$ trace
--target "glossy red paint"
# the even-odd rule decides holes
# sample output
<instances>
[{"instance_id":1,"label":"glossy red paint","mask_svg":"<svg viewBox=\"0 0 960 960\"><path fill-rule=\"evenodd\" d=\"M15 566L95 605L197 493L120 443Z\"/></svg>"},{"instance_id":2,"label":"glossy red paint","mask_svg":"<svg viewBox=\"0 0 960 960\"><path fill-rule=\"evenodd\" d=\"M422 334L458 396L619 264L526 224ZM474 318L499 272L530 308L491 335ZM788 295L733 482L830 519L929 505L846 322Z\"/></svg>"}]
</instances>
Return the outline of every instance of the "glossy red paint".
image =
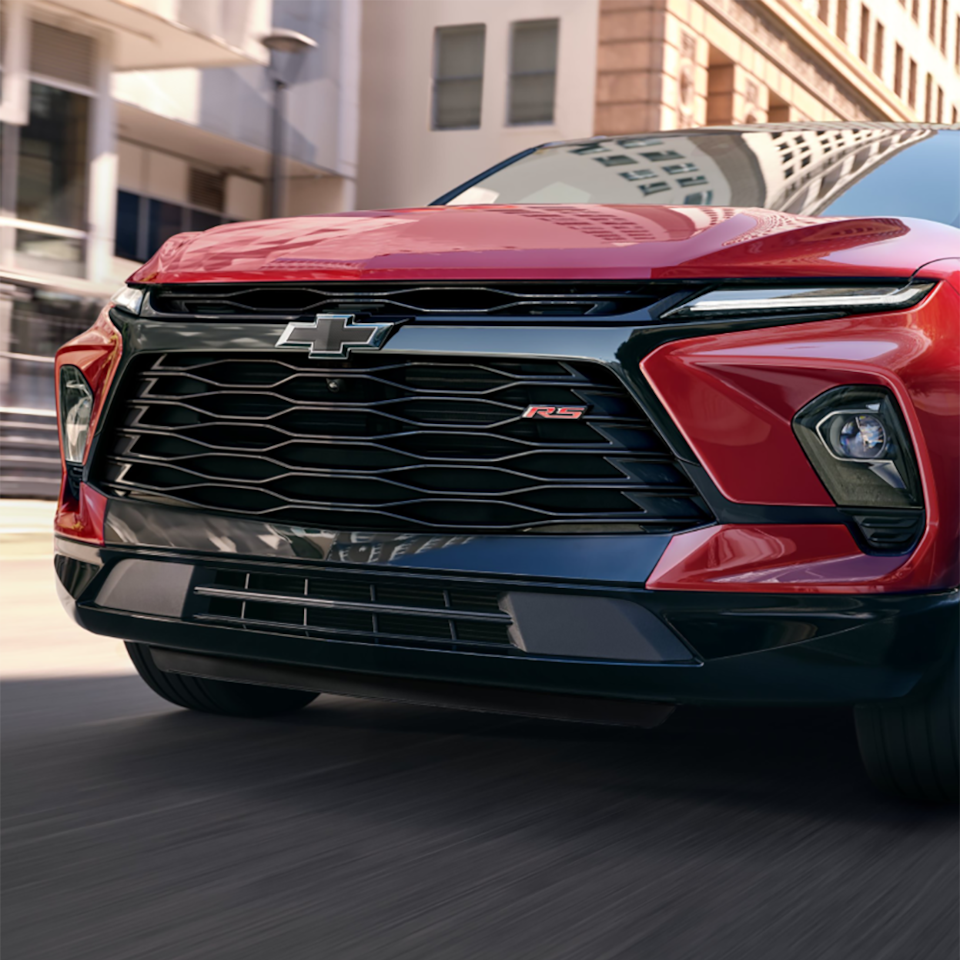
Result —
<instances>
[{"instance_id":1,"label":"glossy red paint","mask_svg":"<svg viewBox=\"0 0 960 960\"><path fill-rule=\"evenodd\" d=\"M794 412L825 390L843 384L879 384L889 387L898 399L912 438L924 489L927 527L915 551L907 558L871 558L860 554L845 528L817 527L721 528L676 536L648 585L658 589L740 589L740 583L763 584L769 567L777 585L794 583L785 568L794 565L804 584L813 582L805 571L813 562L819 590L849 590L854 579L865 592L955 587L960 579L960 296L950 283L942 283L921 305L904 312L737 333L668 344L646 358L640 365L722 492L737 502L814 505L831 502L794 437L790 423ZM717 551L732 560L728 570ZM759 539L749 532L762 529Z\"/></svg>"},{"instance_id":2,"label":"glossy red paint","mask_svg":"<svg viewBox=\"0 0 960 960\"><path fill-rule=\"evenodd\" d=\"M122 337L109 318L109 308L105 307L91 327L58 350L55 361L55 383L60 384L60 369L65 365L76 365L83 373L94 394L94 405L84 458L89 450L91 440L122 353ZM59 501L54 526L58 534L98 544L103 544L103 525L107 499L86 484L81 484L79 500L70 494L61 444L61 467L63 471ZM58 402L58 425L61 417Z\"/></svg>"},{"instance_id":3,"label":"glossy red paint","mask_svg":"<svg viewBox=\"0 0 960 960\"><path fill-rule=\"evenodd\" d=\"M99 545L104 544L104 523L108 499L84 482L80 484L79 499L75 499L70 495L65 476L62 481L60 497L54 523L55 534Z\"/></svg>"},{"instance_id":4,"label":"glossy red paint","mask_svg":"<svg viewBox=\"0 0 960 960\"><path fill-rule=\"evenodd\" d=\"M915 443L922 444L924 430L913 404L930 405L932 390L938 396L932 407L939 411L956 402L957 322L958 297L951 287L942 283L923 303L908 311L723 334L664 344L640 362L643 373L724 495L738 503L826 505L832 502L794 436L790 421L798 410L824 391L843 384L881 384L893 390L912 423ZM930 422L940 435L946 424Z\"/></svg>"},{"instance_id":5,"label":"glossy red paint","mask_svg":"<svg viewBox=\"0 0 960 960\"><path fill-rule=\"evenodd\" d=\"M632 279L910 276L919 265L942 256L956 244L957 230L930 221L888 218L824 219L746 208L571 205L445 207L359 212L222 225L205 232L174 236L129 279L134 283L315 281L319 280Z\"/></svg>"},{"instance_id":6,"label":"glossy red paint","mask_svg":"<svg viewBox=\"0 0 960 960\"><path fill-rule=\"evenodd\" d=\"M681 534L674 537L646 584L650 590L703 590L735 592L820 593L850 593L879 592L874 585L894 577L905 562L903 557L868 556L860 551L846 527L839 525L788 525L742 526L725 525Z\"/></svg>"}]
</instances>

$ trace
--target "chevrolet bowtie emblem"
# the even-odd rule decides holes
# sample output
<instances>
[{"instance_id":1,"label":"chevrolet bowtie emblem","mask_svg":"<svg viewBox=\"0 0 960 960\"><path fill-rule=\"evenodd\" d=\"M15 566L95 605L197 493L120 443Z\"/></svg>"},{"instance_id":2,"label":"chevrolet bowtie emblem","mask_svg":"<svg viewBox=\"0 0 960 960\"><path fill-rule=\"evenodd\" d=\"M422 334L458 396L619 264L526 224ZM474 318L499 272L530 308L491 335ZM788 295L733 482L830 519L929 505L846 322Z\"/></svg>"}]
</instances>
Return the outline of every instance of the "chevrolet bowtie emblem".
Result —
<instances>
[{"instance_id":1,"label":"chevrolet bowtie emblem","mask_svg":"<svg viewBox=\"0 0 960 960\"><path fill-rule=\"evenodd\" d=\"M317 314L312 321L294 321L289 323L276 343L275 347L309 347L310 358L345 359L351 350L375 350L381 346L395 324L387 322L356 323L354 315Z\"/></svg>"}]
</instances>

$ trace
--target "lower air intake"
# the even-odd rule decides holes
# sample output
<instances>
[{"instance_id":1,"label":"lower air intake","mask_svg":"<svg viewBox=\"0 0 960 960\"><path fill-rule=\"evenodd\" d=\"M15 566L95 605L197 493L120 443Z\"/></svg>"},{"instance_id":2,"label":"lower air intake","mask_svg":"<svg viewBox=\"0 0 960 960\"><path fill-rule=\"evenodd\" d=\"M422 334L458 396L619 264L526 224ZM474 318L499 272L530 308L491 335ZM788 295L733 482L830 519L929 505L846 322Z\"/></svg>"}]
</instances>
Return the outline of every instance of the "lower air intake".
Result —
<instances>
[{"instance_id":1,"label":"lower air intake","mask_svg":"<svg viewBox=\"0 0 960 960\"><path fill-rule=\"evenodd\" d=\"M430 578L331 572L327 570L309 577L294 573L249 572L236 569L204 569L193 586L189 617L195 621L252 630L289 633L352 642L461 650L495 649L498 653L522 655L511 643L508 633L512 618L501 610L498 601L504 590L497 586L458 581L440 582Z\"/></svg>"}]
</instances>

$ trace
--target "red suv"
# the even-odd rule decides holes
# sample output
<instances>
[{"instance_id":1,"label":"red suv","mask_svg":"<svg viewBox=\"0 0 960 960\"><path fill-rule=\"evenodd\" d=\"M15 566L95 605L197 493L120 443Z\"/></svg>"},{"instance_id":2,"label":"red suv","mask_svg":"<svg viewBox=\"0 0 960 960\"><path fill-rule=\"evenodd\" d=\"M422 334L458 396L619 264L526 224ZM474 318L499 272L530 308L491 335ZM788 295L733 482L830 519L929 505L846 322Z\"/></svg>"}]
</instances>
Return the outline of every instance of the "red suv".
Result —
<instances>
[{"instance_id":1,"label":"red suv","mask_svg":"<svg viewBox=\"0 0 960 960\"><path fill-rule=\"evenodd\" d=\"M960 128L895 124L796 124L709 129L551 144L517 155L422 209L361 212L227 225L171 238L57 360L64 477L57 521L56 567L66 608L89 630L123 638L142 677L160 696L187 708L236 715L289 713L323 692L654 727L679 704L852 704L866 770L881 787L917 800L955 800L958 786L958 543L960 504Z\"/></svg>"}]
</instances>

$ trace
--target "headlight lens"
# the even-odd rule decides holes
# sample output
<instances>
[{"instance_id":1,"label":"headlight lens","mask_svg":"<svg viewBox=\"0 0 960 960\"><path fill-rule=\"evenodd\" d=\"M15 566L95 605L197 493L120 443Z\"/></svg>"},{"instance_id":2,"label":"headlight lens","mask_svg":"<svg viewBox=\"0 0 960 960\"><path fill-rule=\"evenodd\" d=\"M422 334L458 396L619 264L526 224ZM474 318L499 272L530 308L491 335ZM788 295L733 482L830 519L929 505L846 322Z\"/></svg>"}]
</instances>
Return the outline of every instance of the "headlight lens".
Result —
<instances>
[{"instance_id":1,"label":"headlight lens","mask_svg":"<svg viewBox=\"0 0 960 960\"><path fill-rule=\"evenodd\" d=\"M69 464L82 464L86 449L94 402L94 394L79 368L71 365L66 365L61 368L60 381L61 438L65 461Z\"/></svg>"},{"instance_id":2,"label":"headlight lens","mask_svg":"<svg viewBox=\"0 0 960 960\"><path fill-rule=\"evenodd\" d=\"M877 460L882 458L887 448L887 431L882 421L875 414L835 414L830 421L830 444L838 454L852 459L869 460Z\"/></svg>"},{"instance_id":3,"label":"headlight lens","mask_svg":"<svg viewBox=\"0 0 960 960\"><path fill-rule=\"evenodd\" d=\"M123 286L115 293L111 299L114 304L135 315L139 315L143 301L145 292L144 290L127 286Z\"/></svg>"},{"instance_id":4,"label":"headlight lens","mask_svg":"<svg viewBox=\"0 0 960 960\"><path fill-rule=\"evenodd\" d=\"M756 288L734 287L714 289L664 313L664 318L770 313L825 312L855 313L903 309L915 305L933 288L932 282L902 285L864 286L804 286L798 285Z\"/></svg>"},{"instance_id":5,"label":"headlight lens","mask_svg":"<svg viewBox=\"0 0 960 960\"><path fill-rule=\"evenodd\" d=\"M886 388L872 386L850 386L830 390L814 400L797 413L793 423L794 431L804 450L830 494L839 506L859 508L920 508L923 504L919 474L906 426L895 399Z\"/></svg>"}]
</instances>

